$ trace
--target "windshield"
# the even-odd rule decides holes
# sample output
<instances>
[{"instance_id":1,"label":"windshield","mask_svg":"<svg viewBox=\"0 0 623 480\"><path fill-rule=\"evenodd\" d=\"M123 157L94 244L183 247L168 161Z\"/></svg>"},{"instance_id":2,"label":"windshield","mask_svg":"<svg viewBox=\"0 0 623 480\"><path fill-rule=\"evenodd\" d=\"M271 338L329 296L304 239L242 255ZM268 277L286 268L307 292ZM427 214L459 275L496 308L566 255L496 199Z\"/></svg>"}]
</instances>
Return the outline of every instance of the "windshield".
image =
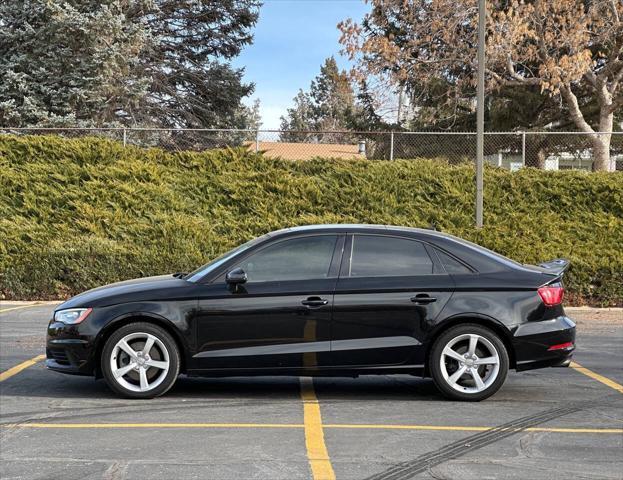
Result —
<instances>
[{"instance_id":1,"label":"windshield","mask_svg":"<svg viewBox=\"0 0 623 480\"><path fill-rule=\"evenodd\" d=\"M246 250L266 237L266 235L253 239L227 252L190 273L184 277L187 281L195 282L216 269L238 254Z\"/></svg>"}]
</instances>

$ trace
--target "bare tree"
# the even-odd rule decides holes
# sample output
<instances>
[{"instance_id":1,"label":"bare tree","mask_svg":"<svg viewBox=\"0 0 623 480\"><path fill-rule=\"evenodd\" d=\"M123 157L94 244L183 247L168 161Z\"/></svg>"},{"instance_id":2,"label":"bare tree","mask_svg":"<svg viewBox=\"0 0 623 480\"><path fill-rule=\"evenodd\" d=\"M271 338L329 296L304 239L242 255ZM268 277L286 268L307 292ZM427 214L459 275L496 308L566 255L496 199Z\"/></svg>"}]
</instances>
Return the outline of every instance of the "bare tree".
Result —
<instances>
[{"instance_id":1,"label":"bare tree","mask_svg":"<svg viewBox=\"0 0 623 480\"><path fill-rule=\"evenodd\" d=\"M490 0L488 8L487 57L488 89L534 86L543 93L560 98L560 115L571 119L578 129L591 136L595 170L614 170L614 162L610 158L610 144L614 118L623 103L620 85L623 75L623 0ZM446 104L465 102L475 88L477 24L477 2L470 0L371 0L372 8L360 24L349 19L339 24L342 33L341 42L350 58L358 60L355 74L389 73L393 82L405 86L412 96L422 95L422 91L439 85L440 78L446 86L444 94ZM585 110L596 103L600 111L593 123L585 114Z\"/></svg>"}]
</instances>

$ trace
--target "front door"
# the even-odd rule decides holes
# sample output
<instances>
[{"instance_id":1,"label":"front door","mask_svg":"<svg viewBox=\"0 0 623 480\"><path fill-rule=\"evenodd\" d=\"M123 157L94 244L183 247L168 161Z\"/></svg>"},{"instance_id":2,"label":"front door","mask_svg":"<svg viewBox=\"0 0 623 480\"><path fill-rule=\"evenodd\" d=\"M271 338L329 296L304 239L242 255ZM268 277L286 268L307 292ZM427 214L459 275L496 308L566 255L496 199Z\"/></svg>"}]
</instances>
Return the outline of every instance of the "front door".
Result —
<instances>
[{"instance_id":1,"label":"front door","mask_svg":"<svg viewBox=\"0 0 623 480\"><path fill-rule=\"evenodd\" d=\"M234 369L253 370L265 368L299 369L304 368L312 370L329 362L330 348L330 326L333 298L344 238L338 235L317 234L280 240L251 253L229 269L240 268L249 276L247 282L234 288L226 284L224 277L205 287L205 295L201 295L197 320L197 341L198 351L194 358L197 369Z\"/></svg>"},{"instance_id":2,"label":"front door","mask_svg":"<svg viewBox=\"0 0 623 480\"><path fill-rule=\"evenodd\" d=\"M453 281L429 254L425 244L410 238L382 235L355 235L349 237L334 300L332 339L332 361L335 366L360 366L419 365L423 354L422 338L452 294L454 287Z\"/></svg>"}]
</instances>

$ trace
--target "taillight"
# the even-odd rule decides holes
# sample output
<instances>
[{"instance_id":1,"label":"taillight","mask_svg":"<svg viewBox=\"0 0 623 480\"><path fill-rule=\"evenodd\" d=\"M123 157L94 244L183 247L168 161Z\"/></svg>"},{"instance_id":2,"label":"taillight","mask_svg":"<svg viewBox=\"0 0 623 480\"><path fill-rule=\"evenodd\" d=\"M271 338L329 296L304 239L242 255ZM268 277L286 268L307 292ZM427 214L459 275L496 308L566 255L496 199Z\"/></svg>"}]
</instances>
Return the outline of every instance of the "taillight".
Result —
<instances>
[{"instance_id":1,"label":"taillight","mask_svg":"<svg viewBox=\"0 0 623 480\"><path fill-rule=\"evenodd\" d=\"M553 306L561 304L563 299L564 293L564 288L561 286L545 286L538 289L538 293L541 298L543 302L546 306Z\"/></svg>"}]
</instances>

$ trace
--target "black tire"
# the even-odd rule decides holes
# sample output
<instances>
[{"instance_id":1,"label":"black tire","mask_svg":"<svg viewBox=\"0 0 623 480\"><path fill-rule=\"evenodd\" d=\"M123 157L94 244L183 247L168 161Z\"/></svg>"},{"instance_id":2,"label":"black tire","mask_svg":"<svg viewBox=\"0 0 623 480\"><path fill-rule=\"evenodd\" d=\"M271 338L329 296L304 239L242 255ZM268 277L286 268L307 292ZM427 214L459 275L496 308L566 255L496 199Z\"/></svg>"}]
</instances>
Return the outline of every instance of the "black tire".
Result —
<instances>
[{"instance_id":1,"label":"black tire","mask_svg":"<svg viewBox=\"0 0 623 480\"><path fill-rule=\"evenodd\" d=\"M452 400L471 401L480 401L489 397L498 391L505 381L509 367L509 358L505 345L498 335L491 330L478 324L464 324L452 327L441 334L432 347L428 360L429 370L436 386L444 396ZM478 341L475 354L478 360L473 360L471 356L461 362L453 357L442 353L447 345L453 345L453 353L458 353L463 356L468 355L469 347L469 339L469 335L482 337ZM496 370L495 364L479 365L472 362L493 358L497 354L498 361ZM479 376L483 382L478 386L474 374ZM459 375L457 380L451 382L453 374ZM459 374L457 370L467 368L464 374ZM496 352L490 352L492 347Z\"/></svg>"},{"instance_id":2,"label":"black tire","mask_svg":"<svg viewBox=\"0 0 623 480\"><path fill-rule=\"evenodd\" d=\"M101 357L101 369L107 385L118 395L128 398L142 399L153 398L164 394L173 386L177 379L180 367L180 354L176 342L166 330L154 324L143 322L137 322L122 326L111 334L104 346ZM157 385L145 391L136 391L131 388L140 388L140 374L133 369L121 377L123 382L118 381L113 374L111 362L115 363L119 368L119 362L124 361L121 357L125 354L127 358L124 367L128 367L130 362L135 361L123 351L115 348L118 342L128 336L137 335L134 345L138 345L137 352L141 345L140 334L150 335L156 338L156 342L147 354L147 359L165 361L168 355L168 370L144 366L146 378L152 378ZM147 342L142 342L143 347ZM155 358L150 358L150 353ZM144 355L141 350L140 355ZM122 383L130 387L126 387Z\"/></svg>"}]
</instances>

